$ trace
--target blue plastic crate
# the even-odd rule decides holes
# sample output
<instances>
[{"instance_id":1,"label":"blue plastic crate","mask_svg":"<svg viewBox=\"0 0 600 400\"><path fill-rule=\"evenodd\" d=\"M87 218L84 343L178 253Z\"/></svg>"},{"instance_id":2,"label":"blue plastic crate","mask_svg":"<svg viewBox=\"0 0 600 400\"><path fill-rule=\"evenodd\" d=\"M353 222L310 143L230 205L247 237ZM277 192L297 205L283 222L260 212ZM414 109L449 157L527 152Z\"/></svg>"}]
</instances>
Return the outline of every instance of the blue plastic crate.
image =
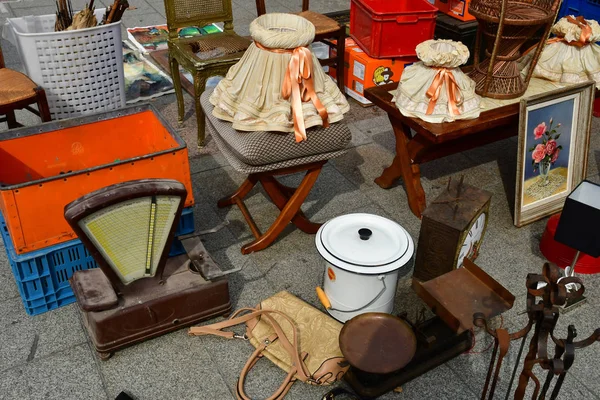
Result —
<instances>
[{"instance_id":1,"label":"blue plastic crate","mask_svg":"<svg viewBox=\"0 0 600 400\"><path fill-rule=\"evenodd\" d=\"M30 315L37 315L56 308L72 303L75 299L68 280L75 271L84 270L97 267L96 262L79 239L69 241L43 249L19 255L16 253L2 214L0 212L0 230L7 252L12 271L26 311ZM182 235L194 232L194 224L193 207L184 209L176 231L176 235ZM170 256L182 255L185 251L179 241L175 240L170 251Z\"/></svg>"},{"instance_id":2,"label":"blue plastic crate","mask_svg":"<svg viewBox=\"0 0 600 400\"><path fill-rule=\"evenodd\" d=\"M600 0L564 0L559 11L557 19L570 15L578 16L581 15L587 19L600 20Z\"/></svg>"}]
</instances>

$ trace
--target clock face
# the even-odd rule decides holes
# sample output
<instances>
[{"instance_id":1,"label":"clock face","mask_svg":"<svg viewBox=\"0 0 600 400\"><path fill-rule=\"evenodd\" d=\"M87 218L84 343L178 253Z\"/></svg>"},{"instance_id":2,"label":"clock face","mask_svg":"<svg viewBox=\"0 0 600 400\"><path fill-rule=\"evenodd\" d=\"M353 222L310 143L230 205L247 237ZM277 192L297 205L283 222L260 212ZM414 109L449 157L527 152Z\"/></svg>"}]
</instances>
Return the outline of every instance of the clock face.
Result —
<instances>
[{"instance_id":1,"label":"clock face","mask_svg":"<svg viewBox=\"0 0 600 400\"><path fill-rule=\"evenodd\" d=\"M478 254L486 223L487 214L482 212L472 225L468 233L467 233L459 251L456 268L461 268L464 257L474 260Z\"/></svg>"}]
</instances>

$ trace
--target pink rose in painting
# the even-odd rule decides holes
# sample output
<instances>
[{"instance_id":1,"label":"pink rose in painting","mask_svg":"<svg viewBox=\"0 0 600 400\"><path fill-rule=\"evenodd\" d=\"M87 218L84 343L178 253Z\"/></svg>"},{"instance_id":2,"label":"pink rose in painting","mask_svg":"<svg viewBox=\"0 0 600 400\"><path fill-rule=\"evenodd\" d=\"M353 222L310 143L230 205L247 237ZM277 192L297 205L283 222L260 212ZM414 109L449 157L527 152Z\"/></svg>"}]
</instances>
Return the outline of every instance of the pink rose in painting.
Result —
<instances>
[{"instance_id":1,"label":"pink rose in painting","mask_svg":"<svg viewBox=\"0 0 600 400\"><path fill-rule=\"evenodd\" d=\"M556 140L552 139L548 141L546 145L546 154L550 156L552 156L552 155L557 148L557 144Z\"/></svg>"},{"instance_id":2,"label":"pink rose in painting","mask_svg":"<svg viewBox=\"0 0 600 400\"><path fill-rule=\"evenodd\" d=\"M561 150L557 148L551 158L551 163L554 163L557 159L559 155L560 151Z\"/></svg>"},{"instance_id":3,"label":"pink rose in painting","mask_svg":"<svg viewBox=\"0 0 600 400\"><path fill-rule=\"evenodd\" d=\"M538 144L534 150L532 154L532 157L536 163L538 163L542 160L543 160L546 155L546 149L544 145L542 144Z\"/></svg>"},{"instance_id":4,"label":"pink rose in painting","mask_svg":"<svg viewBox=\"0 0 600 400\"><path fill-rule=\"evenodd\" d=\"M534 130L534 136L536 140L540 139L542 137L546 130L546 126L545 122L541 122Z\"/></svg>"}]
</instances>

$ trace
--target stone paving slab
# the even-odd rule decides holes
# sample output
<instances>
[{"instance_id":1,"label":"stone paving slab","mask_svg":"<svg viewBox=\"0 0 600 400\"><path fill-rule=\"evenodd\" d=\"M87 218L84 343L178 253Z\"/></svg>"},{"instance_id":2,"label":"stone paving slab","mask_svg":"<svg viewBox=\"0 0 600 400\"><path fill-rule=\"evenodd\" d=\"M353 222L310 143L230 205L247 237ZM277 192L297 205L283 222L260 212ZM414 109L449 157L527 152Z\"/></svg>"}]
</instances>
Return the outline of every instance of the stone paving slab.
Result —
<instances>
[{"instance_id":1,"label":"stone paving slab","mask_svg":"<svg viewBox=\"0 0 600 400\"><path fill-rule=\"evenodd\" d=\"M59 400L66 399L97 400L112 399L117 396L107 397L101 377L96 367L96 362L88 344L84 343L68 348L63 351L54 353L46 357L23 364L3 372L0 378L0 399L12 400L17 399L38 400Z\"/></svg>"},{"instance_id":2,"label":"stone paving slab","mask_svg":"<svg viewBox=\"0 0 600 400\"><path fill-rule=\"evenodd\" d=\"M20 297L15 297L2 301L0 325L0 341L3 345L0 354L0 372L19 365L23 364L56 352L61 352L71 347L87 342L86 336L79 323L79 315L76 305L72 304L53 311L32 317L25 313Z\"/></svg>"}]
</instances>

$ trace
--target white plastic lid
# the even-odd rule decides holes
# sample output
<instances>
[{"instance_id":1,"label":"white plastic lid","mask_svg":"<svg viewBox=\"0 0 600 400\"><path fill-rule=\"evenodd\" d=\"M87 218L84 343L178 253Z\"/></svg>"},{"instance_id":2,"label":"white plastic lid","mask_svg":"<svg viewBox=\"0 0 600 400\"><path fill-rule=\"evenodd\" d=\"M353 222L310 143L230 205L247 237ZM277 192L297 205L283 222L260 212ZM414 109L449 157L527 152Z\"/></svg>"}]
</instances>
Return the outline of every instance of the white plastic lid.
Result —
<instances>
[{"instance_id":1,"label":"white plastic lid","mask_svg":"<svg viewBox=\"0 0 600 400\"><path fill-rule=\"evenodd\" d=\"M319 252L329 263L347 271L363 274L378 274L390 272L403 267L412 257L414 250L413 240L404 228L395 222L380 216L362 213L344 215L333 219L324 224L319 230L316 236L316 245Z\"/></svg>"}]
</instances>

